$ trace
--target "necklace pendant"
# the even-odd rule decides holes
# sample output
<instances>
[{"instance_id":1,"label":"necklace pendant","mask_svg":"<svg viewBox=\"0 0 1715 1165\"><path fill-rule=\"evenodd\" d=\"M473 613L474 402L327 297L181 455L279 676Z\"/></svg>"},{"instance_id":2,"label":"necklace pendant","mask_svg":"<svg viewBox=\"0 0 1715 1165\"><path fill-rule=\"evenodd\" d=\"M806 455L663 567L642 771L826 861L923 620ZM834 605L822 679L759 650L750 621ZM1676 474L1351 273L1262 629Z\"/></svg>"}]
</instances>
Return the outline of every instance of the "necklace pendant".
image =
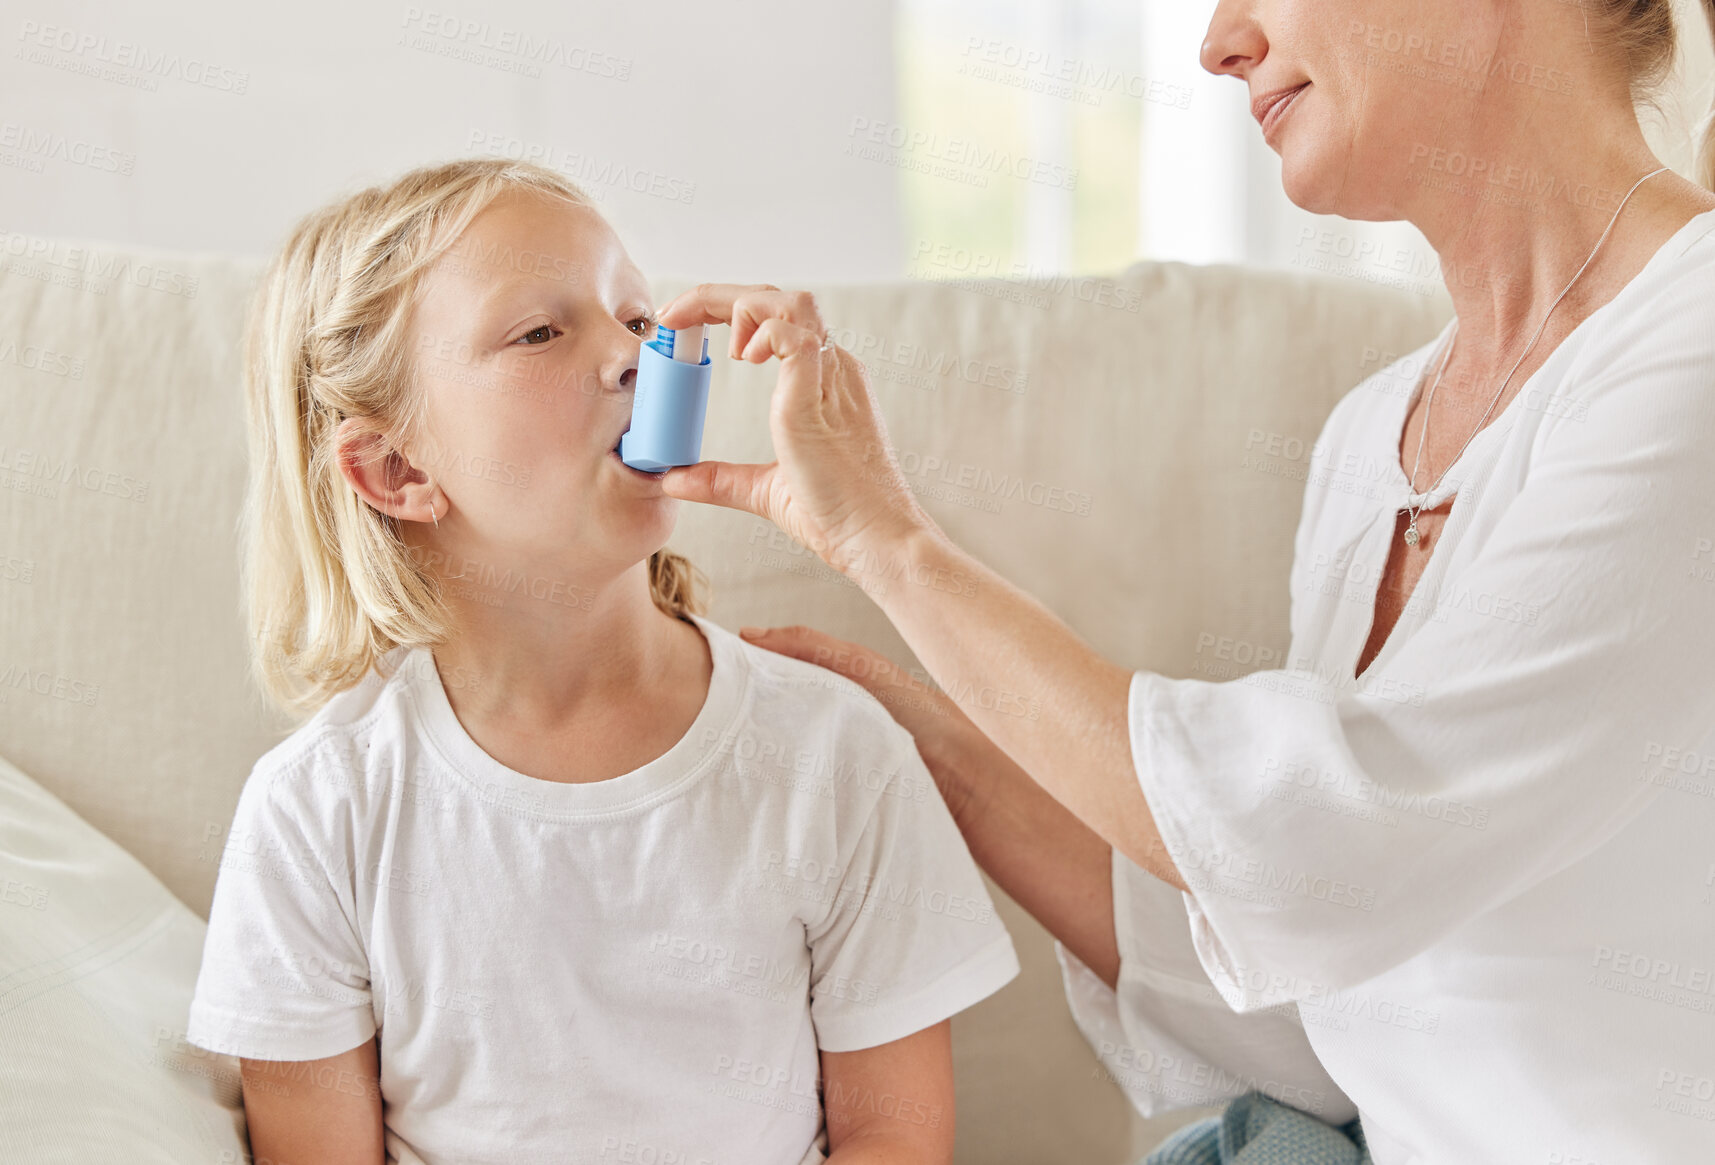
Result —
<instances>
[{"instance_id":1,"label":"necklace pendant","mask_svg":"<svg viewBox=\"0 0 1715 1165\"><path fill-rule=\"evenodd\" d=\"M1420 536L1415 524L1415 518L1405 532L1403 536L1405 543L1409 546L1415 547L1420 542Z\"/></svg>"}]
</instances>

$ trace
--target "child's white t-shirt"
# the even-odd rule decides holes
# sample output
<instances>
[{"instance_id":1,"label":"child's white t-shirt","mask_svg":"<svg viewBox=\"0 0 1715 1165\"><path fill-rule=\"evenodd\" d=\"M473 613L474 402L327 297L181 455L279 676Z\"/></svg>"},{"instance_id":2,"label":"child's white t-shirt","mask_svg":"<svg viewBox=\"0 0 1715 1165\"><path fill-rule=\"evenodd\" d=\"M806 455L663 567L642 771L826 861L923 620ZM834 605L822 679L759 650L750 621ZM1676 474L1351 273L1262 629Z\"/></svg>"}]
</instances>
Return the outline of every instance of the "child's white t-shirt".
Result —
<instances>
[{"instance_id":1,"label":"child's white t-shirt","mask_svg":"<svg viewBox=\"0 0 1715 1165\"><path fill-rule=\"evenodd\" d=\"M388 1159L404 1163L561 1162L795 1165L824 1159L818 1052L863 1049L919 1032L989 995L1018 974L1016 954L967 849L908 734L866 690L832 672L753 646L703 617L691 617L709 642L714 667L707 699L687 733L663 756L618 778L579 784L537 780L503 766L480 748L458 723L429 650L403 648L259 760L242 791L221 863L188 1030L190 1043L255 1060L302 1061L334 1056L378 1036ZM886 1092L845 1101L918 1124L951 1119L923 1098ZM289 1088L343 1085L285 1069L269 1080Z\"/></svg>"}]
</instances>

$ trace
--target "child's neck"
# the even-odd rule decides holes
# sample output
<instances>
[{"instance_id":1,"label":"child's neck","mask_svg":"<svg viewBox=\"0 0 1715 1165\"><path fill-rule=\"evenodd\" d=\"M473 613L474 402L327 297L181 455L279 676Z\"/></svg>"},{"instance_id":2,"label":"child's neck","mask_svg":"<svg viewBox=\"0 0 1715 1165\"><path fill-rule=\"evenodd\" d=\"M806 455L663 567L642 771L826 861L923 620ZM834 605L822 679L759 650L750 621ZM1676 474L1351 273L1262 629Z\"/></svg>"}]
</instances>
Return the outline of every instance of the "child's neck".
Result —
<instances>
[{"instance_id":1,"label":"child's neck","mask_svg":"<svg viewBox=\"0 0 1715 1165\"><path fill-rule=\"evenodd\" d=\"M601 780L628 772L661 755L684 735L706 699L712 667L708 646L696 626L660 611L649 597L645 575L640 587L629 576L602 592L580 594L563 605L511 594L499 607L452 594L457 630L433 655L452 709L473 740L500 763L537 779L579 782Z\"/></svg>"}]
</instances>

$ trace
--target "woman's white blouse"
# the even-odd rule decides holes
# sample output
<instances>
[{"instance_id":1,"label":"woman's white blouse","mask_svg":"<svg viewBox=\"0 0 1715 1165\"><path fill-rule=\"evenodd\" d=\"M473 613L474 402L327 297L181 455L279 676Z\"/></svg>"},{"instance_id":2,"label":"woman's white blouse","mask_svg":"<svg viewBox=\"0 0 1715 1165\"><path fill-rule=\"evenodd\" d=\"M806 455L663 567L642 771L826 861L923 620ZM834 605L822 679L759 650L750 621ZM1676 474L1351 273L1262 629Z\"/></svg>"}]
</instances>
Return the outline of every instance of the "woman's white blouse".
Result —
<instances>
[{"instance_id":1,"label":"woman's white blouse","mask_svg":"<svg viewBox=\"0 0 1715 1165\"><path fill-rule=\"evenodd\" d=\"M1260 1089L1338 1123L1360 1112L1376 1164L1715 1162L1715 211L1692 218L1611 301L1582 321L1428 495L1412 494L1400 464L1401 426L1443 336L1357 386L1332 412L1313 455L1291 572L1291 649L1286 667L1219 684L1136 672L1130 689L1129 734L1142 789L1191 894L1179 894L1116 854L1112 870L1122 967L1117 996L1062 947L1060 956L1074 1017L1106 1067L1144 1114ZM1363 677L1354 679L1400 508L1455 501L1408 606Z\"/></svg>"}]
</instances>

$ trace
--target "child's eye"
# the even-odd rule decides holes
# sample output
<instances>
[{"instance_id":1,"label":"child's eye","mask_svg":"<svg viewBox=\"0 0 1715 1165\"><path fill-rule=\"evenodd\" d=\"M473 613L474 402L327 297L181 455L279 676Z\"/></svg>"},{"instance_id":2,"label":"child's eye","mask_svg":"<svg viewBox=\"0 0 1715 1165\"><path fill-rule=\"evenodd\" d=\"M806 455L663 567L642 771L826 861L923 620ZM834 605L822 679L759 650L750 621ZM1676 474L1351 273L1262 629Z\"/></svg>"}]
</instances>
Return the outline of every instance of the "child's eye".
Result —
<instances>
[{"instance_id":1,"label":"child's eye","mask_svg":"<svg viewBox=\"0 0 1715 1165\"><path fill-rule=\"evenodd\" d=\"M645 315L633 319L628 326L632 327L639 336L647 336L658 326L658 322L653 315ZM637 329L641 324L641 330Z\"/></svg>"},{"instance_id":2,"label":"child's eye","mask_svg":"<svg viewBox=\"0 0 1715 1165\"><path fill-rule=\"evenodd\" d=\"M528 342L532 344L544 342L552 338L551 334L543 336L544 332L558 334L552 325L541 325L527 332L513 342L516 343ZM530 338L542 335L542 339L538 341Z\"/></svg>"}]
</instances>

